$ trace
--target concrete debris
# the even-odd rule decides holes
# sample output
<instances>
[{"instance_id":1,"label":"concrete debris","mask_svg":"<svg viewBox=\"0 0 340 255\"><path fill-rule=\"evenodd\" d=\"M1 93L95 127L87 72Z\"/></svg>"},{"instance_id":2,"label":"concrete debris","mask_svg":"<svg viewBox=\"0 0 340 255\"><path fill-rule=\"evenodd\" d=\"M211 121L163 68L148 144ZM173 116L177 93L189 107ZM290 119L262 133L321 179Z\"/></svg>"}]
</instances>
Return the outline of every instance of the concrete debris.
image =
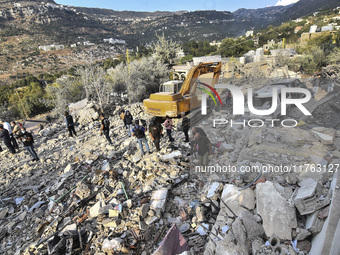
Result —
<instances>
[{"instance_id":1,"label":"concrete debris","mask_svg":"<svg viewBox=\"0 0 340 255\"><path fill-rule=\"evenodd\" d=\"M316 128L311 129L311 133L318 139L319 139L321 143L326 145L330 144L334 144L335 138L335 136L336 130L331 128L318 127L314 127Z\"/></svg>"},{"instance_id":2,"label":"concrete debris","mask_svg":"<svg viewBox=\"0 0 340 255\"><path fill-rule=\"evenodd\" d=\"M279 238L285 240L292 240L292 229L297 227L297 222L295 208L290 206L287 199L283 197L279 191L277 190L272 182L267 181L264 183L259 183L256 188L257 208L257 213L262 217L263 221L263 225L265 232L267 236L271 236L275 235ZM280 217L276 216L280 215Z\"/></svg>"},{"instance_id":3,"label":"concrete debris","mask_svg":"<svg viewBox=\"0 0 340 255\"><path fill-rule=\"evenodd\" d=\"M303 215L310 214L323 207L324 207L330 203L330 196L326 196L322 195L322 188L321 184L313 179L310 178L310 179L303 180L305 181L299 183L300 188L297 188L294 193L292 197L293 200L296 207L299 211L301 215Z\"/></svg>"},{"instance_id":4,"label":"concrete debris","mask_svg":"<svg viewBox=\"0 0 340 255\"><path fill-rule=\"evenodd\" d=\"M170 239L170 246L186 242L190 250L186 250L187 254L306 254L318 245L315 236L325 236L321 229L327 229L327 236L332 222L337 222L334 215L336 208L333 204L335 189L334 180L335 164L339 163L340 134L337 130L305 125L294 128L271 128L266 124L261 127L252 128L240 125L232 127L222 125L212 129L208 118L202 127L212 145L212 154L209 158L210 164L215 165L214 172L197 172L198 160L190 145L182 142L184 134L175 129L172 134L175 140L171 144L166 137L161 138L161 150L157 152L148 134L146 137L152 153L141 156L136 137L129 137L118 114L122 109L129 110L134 118L149 121L150 117L145 114L141 103L116 108L112 117L108 114L111 125L110 134L113 144L109 145L104 136L100 136L99 107L85 100L69 107L76 124L77 137L69 137L64 122L55 123L35 135L35 146L41 162L32 162L21 148L16 156L8 156L7 151L0 153L0 242L0 254L101 254L153 254L172 227L178 239ZM219 112L212 111L212 117L227 118L231 113L229 109L223 109ZM219 166L233 166L227 171L217 171ZM333 171L316 171L317 167L328 170L333 166ZM291 166L291 168L273 171L281 166ZM179 119L173 119L174 127L178 127Z\"/></svg>"},{"instance_id":5,"label":"concrete debris","mask_svg":"<svg viewBox=\"0 0 340 255\"><path fill-rule=\"evenodd\" d=\"M240 191L238 187L234 185L230 184L226 184L224 187L221 198L230 208L236 215L240 215L243 211L252 210L255 208L255 193L252 189L247 189ZM221 208L226 207L225 205L221 203Z\"/></svg>"}]
</instances>

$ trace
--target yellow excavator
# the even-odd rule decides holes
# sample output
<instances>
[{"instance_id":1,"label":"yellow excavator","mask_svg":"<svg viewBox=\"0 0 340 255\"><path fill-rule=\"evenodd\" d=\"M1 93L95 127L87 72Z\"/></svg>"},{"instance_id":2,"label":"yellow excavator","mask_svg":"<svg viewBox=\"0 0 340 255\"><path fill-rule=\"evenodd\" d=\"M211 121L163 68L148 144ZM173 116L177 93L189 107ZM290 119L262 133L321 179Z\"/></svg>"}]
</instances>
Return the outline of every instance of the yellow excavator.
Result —
<instances>
[{"instance_id":1,"label":"yellow excavator","mask_svg":"<svg viewBox=\"0 0 340 255\"><path fill-rule=\"evenodd\" d=\"M214 87L218 80L221 73L222 62L211 62L207 63L201 63L193 67L189 72L186 78L183 83L179 92L160 92L151 94L149 99L145 99L143 102L145 110L148 114L159 117L163 117L167 116L171 117L175 117L179 116L182 111L186 113L200 106L200 101L196 93L196 89L199 82L199 77L204 74L212 73L213 74L211 86Z\"/></svg>"}]
</instances>

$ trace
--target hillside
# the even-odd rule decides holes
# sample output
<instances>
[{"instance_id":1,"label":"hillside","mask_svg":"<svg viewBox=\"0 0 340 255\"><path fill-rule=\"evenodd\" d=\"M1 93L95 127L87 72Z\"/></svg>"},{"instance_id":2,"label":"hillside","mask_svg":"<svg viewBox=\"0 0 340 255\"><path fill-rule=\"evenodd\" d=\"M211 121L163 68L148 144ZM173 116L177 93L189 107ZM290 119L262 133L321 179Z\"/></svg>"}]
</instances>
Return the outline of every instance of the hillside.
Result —
<instances>
[{"instance_id":1,"label":"hillside","mask_svg":"<svg viewBox=\"0 0 340 255\"><path fill-rule=\"evenodd\" d=\"M221 40L227 37L235 37L243 35L249 30L258 30L266 28L268 25L291 19L292 17L301 16L327 6L335 6L337 2L332 0L310 1L303 0L291 6L279 6L256 9L240 9L234 12L209 10L208 11L150 12L117 11L93 8L85 8L59 5L52 1L16 1L0 0L0 79L4 82L11 78L25 77L29 74L37 74L47 72L57 72L83 63L87 56L91 56L91 61L98 61L110 57L114 57L125 52L125 48L116 45L104 44L103 39L112 38L126 41L126 48L135 49L138 45L151 46L157 39L157 35L164 34L166 38L181 43L193 40ZM44 52L38 50L39 45L64 45L65 50ZM88 42L94 43L92 47L83 45ZM77 45L71 49L71 45Z\"/></svg>"},{"instance_id":2,"label":"hillside","mask_svg":"<svg viewBox=\"0 0 340 255\"><path fill-rule=\"evenodd\" d=\"M336 8L336 7L340 6L340 1L336 0L301 0L296 3L288 8L280 17L278 17L275 23L278 24L289 20L298 18L303 16L312 14L312 13L317 11Z\"/></svg>"}]
</instances>

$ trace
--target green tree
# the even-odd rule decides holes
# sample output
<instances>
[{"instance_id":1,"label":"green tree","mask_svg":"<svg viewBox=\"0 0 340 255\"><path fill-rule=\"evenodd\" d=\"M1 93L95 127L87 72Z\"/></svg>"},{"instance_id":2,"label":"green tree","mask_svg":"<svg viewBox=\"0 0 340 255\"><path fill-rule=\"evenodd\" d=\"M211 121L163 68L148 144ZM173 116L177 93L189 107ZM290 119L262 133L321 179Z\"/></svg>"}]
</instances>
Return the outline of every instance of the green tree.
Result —
<instances>
[{"instance_id":1,"label":"green tree","mask_svg":"<svg viewBox=\"0 0 340 255\"><path fill-rule=\"evenodd\" d=\"M154 54L157 60L167 65L171 65L175 63L177 57L177 53L180 51L180 47L178 43L173 42L172 40L168 41L166 40L164 35L161 36L157 35L158 40L159 41L154 44Z\"/></svg>"},{"instance_id":2,"label":"green tree","mask_svg":"<svg viewBox=\"0 0 340 255\"><path fill-rule=\"evenodd\" d=\"M130 103L140 102L144 99L148 98L150 94L158 92L159 85L167 80L169 76L169 71L167 65L160 61L152 57L148 57L137 60L132 61L129 66L124 63L119 64L115 69L109 69L108 73L112 81L111 85L113 90L117 92L127 91L128 97Z\"/></svg>"},{"instance_id":3,"label":"green tree","mask_svg":"<svg viewBox=\"0 0 340 255\"><path fill-rule=\"evenodd\" d=\"M57 112L61 113L66 110L69 104L76 102L85 98L85 91L79 79L71 76L66 76L56 80L56 82L52 84L48 84L46 88L47 93L47 97L44 103L49 107L54 107Z\"/></svg>"},{"instance_id":4,"label":"green tree","mask_svg":"<svg viewBox=\"0 0 340 255\"><path fill-rule=\"evenodd\" d=\"M327 63L333 65L339 65L340 63L340 48L334 48L327 57Z\"/></svg>"}]
</instances>

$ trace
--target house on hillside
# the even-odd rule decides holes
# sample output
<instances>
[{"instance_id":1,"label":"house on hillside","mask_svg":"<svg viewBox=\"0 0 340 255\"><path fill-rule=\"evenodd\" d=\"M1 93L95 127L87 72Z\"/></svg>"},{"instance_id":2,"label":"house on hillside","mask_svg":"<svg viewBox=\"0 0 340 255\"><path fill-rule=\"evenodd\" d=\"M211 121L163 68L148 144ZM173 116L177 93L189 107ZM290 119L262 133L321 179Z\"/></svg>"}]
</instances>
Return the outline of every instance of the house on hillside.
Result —
<instances>
[{"instance_id":1,"label":"house on hillside","mask_svg":"<svg viewBox=\"0 0 340 255\"><path fill-rule=\"evenodd\" d=\"M292 22L298 23L303 21L303 19L301 18L297 18L299 19L292 20Z\"/></svg>"},{"instance_id":2,"label":"house on hillside","mask_svg":"<svg viewBox=\"0 0 340 255\"><path fill-rule=\"evenodd\" d=\"M52 44L50 45L43 45L38 47L40 51L41 50L46 51L56 50L60 50L64 49L64 45L56 45Z\"/></svg>"},{"instance_id":3,"label":"house on hillside","mask_svg":"<svg viewBox=\"0 0 340 255\"><path fill-rule=\"evenodd\" d=\"M295 34L302 30L303 27L301 26L297 26L294 30L294 32Z\"/></svg>"},{"instance_id":4,"label":"house on hillside","mask_svg":"<svg viewBox=\"0 0 340 255\"><path fill-rule=\"evenodd\" d=\"M250 30L246 32L245 35L247 37L255 35L254 34L254 30Z\"/></svg>"},{"instance_id":5,"label":"house on hillside","mask_svg":"<svg viewBox=\"0 0 340 255\"><path fill-rule=\"evenodd\" d=\"M265 53L269 52L269 49L274 47L275 43L276 42L272 39L270 42L268 39L267 44L264 44L263 46L263 50Z\"/></svg>"}]
</instances>

